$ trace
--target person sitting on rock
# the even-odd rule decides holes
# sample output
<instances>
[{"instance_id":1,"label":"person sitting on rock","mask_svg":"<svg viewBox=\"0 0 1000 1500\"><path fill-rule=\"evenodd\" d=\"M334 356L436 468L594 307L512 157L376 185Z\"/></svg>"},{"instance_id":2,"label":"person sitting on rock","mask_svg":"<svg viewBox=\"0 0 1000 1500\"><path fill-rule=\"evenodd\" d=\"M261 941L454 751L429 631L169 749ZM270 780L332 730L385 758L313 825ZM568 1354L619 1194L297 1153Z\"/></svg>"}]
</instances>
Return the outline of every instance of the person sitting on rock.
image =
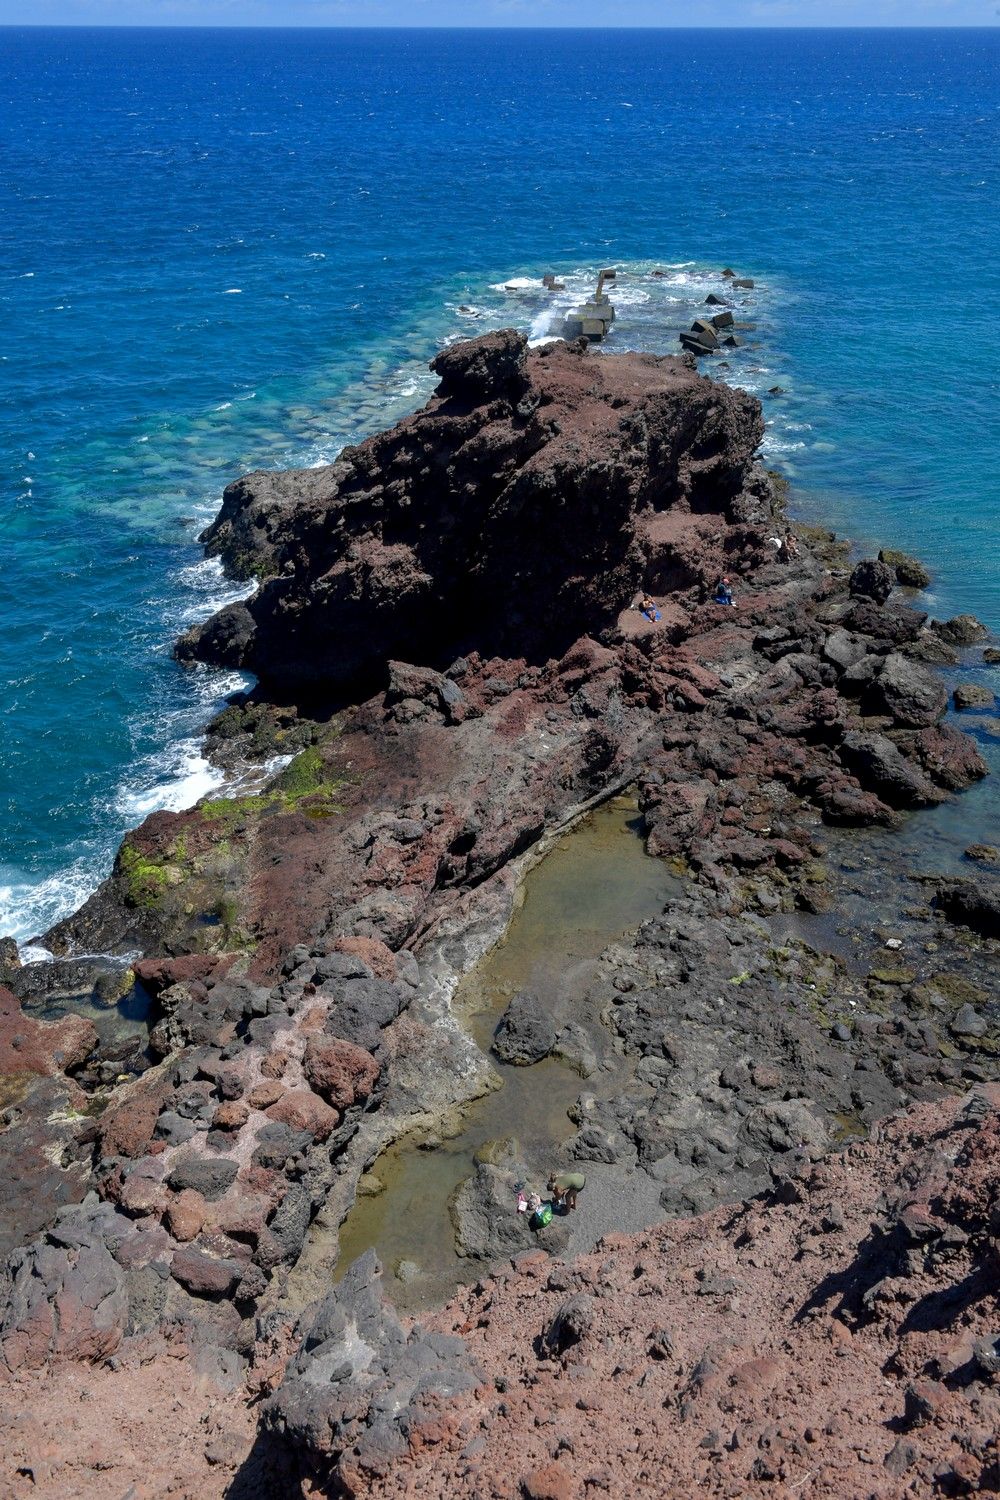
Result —
<instances>
[{"instance_id":1,"label":"person sitting on rock","mask_svg":"<svg viewBox=\"0 0 1000 1500\"><path fill-rule=\"evenodd\" d=\"M578 1193L585 1187L585 1175L579 1172L568 1172L560 1174L551 1174L547 1184L547 1189L555 1206L563 1208L568 1212L576 1209Z\"/></svg>"},{"instance_id":2,"label":"person sitting on rock","mask_svg":"<svg viewBox=\"0 0 1000 1500\"><path fill-rule=\"evenodd\" d=\"M718 581L713 598L713 602L720 605L729 606L734 606L734 600L732 591L731 582L728 576L724 576Z\"/></svg>"},{"instance_id":3,"label":"person sitting on rock","mask_svg":"<svg viewBox=\"0 0 1000 1500\"><path fill-rule=\"evenodd\" d=\"M782 538L778 552L778 557L781 562L787 563L797 557L799 552L797 540L790 531Z\"/></svg>"},{"instance_id":4,"label":"person sitting on rock","mask_svg":"<svg viewBox=\"0 0 1000 1500\"><path fill-rule=\"evenodd\" d=\"M650 621L654 623L658 622L661 618L661 613L652 597L647 593L642 596L639 607L641 613Z\"/></svg>"}]
</instances>

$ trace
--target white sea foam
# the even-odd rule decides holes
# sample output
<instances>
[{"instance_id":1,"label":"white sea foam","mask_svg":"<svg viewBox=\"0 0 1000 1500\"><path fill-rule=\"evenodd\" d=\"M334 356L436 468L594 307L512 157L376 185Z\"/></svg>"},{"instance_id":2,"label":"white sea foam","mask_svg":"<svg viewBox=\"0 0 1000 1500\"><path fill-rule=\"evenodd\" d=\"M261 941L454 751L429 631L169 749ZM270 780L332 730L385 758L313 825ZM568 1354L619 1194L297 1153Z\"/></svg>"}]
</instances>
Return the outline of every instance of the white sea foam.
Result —
<instances>
[{"instance_id":1,"label":"white sea foam","mask_svg":"<svg viewBox=\"0 0 1000 1500\"><path fill-rule=\"evenodd\" d=\"M140 821L154 812L164 810L178 812L193 806L201 799L224 784L226 776L202 756L199 739L189 738L172 747L158 760L159 774L153 783L138 787L126 785L120 788L114 804L116 813L128 824ZM147 768L152 773L157 762Z\"/></svg>"},{"instance_id":2,"label":"white sea foam","mask_svg":"<svg viewBox=\"0 0 1000 1500\"><path fill-rule=\"evenodd\" d=\"M241 288L230 288L224 290L222 294L225 295L234 295L243 293Z\"/></svg>"},{"instance_id":3,"label":"white sea foam","mask_svg":"<svg viewBox=\"0 0 1000 1500\"><path fill-rule=\"evenodd\" d=\"M44 931L56 921L73 911L92 893L100 877L93 858L79 857L54 874L41 880L26 879L26 872L6 867L0 870L0 934L13 936L20 944Z\"/></svg>"}]
</instances>

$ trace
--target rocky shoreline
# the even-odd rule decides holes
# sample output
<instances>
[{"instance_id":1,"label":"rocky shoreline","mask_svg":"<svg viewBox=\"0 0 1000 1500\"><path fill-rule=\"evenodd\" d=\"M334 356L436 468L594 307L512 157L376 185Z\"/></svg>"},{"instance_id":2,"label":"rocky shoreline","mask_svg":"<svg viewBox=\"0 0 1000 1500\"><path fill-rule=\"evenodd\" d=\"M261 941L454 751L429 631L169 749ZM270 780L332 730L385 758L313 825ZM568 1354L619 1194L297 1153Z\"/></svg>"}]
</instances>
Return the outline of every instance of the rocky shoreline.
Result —
<instances>
[{"instance_id":1,"label":"rocky shoreline","mask_svg":"<svg viewBox=\"0 0 1000 1500\"><path fill-rule=\"evenodd\" d=\"M334 1238L365 1170L395 1136L452 1117L491 1084L489 1066L451 1010L454 985L505 928L523 868L588 805L636 786L650 853L671 862L684 893L601 959L558 1016L520 999L502 1029L529 1062L548 1055L567 1028L577 1029L581 1085L567 1157L659 1218L712 1212L691 1235L730 1235L718 1203L787 1201L791 1182L824 1181L830 1151L902 1109L950 1110L944 1096L977 1086L993 1131L998 1047L995 979L1000 893L987 856L965 882L871 881L877 906L847 959L814 924L851 904L845 841L951 798L987 771L972 741L946 720L948 667L983 636L974 620L931 621L916 606L914 561L889 553L854 564L834 537L800 528L797 555L781 561L771 539L787 529L782 488L755 457L763 429L758 403L697 373L691 357L597 356L583 342L531 351L510 331L452 347L434 362L441 384L426 408L319 470L248 476L230 487L205 543L236 576L260 578L258 593L184 636L178 657L253 669L260 685L212 726L216 753L295 756L262 790L152 817L126 839L106 885L50 935L49 995L142 996L150 1008L149 1048L100 1043L86 1020L40 1020L35 970L0 952L0 1043L3 1284L0 1341L8 1393L56 1402L72 1362L135 1370L175 1356L226 1395L236 1436L193 1480L134 1493L221 1494L239 1465L249 1492L383 1493L476 1493L491 1462L491 1436L466 1474L420 1476L420 1455L456 1433L493 1357L433 1328L404 1327L384 1305L370 1260L301 1317L288 1288L317 1213ZM539 1247L571 1290L578 1275L559 1259L591 1248L558 1219L537 1243L509 1206L513 1180L540 1169L513 1144L481 1162L455 1207L463 1247L487 1270L522 1254L511 1297L536 1281ZM577 1495L590 1483L567 1449L550 1480L490 1479L493 1494ZM723 572L737 584L733 609L710 598ZM631 606L643 589L657 598L656 625ZM257 1443L245 1400L266 1391ZM81 1495L121 1494L91 1473ZM120 953L117 965L72 956Z\"/></svg>"}]
</instances>

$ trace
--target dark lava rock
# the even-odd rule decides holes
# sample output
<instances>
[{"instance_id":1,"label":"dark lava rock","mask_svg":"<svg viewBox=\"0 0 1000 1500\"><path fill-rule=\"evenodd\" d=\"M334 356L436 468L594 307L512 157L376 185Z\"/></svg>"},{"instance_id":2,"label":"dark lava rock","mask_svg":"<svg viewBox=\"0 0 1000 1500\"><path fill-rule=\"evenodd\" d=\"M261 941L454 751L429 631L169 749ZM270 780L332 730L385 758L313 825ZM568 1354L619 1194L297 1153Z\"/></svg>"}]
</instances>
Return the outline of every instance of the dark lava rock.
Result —
<instances>
[{"instance_id":1,"label":"dark lava rock","mask_svg":"<svg viewBox=\"0 0 1000 1500\"><path fill-rule=\"evenodd\" d=\"M893 549L884 549L879 552L879 560L894 570L897 582L902 586L921 589L925 588L931 583L931 575L928 569L917 559L903 552Z\"/></svg>"},{"instance_id":2,"label":"dark lava rock","mask_svg":"<svg viewBox=\"0 0 1000 1500\"><path fill-rule=\"evenodd\" d=\"M542 1346L549 1357L556 1357L582 1341L590 1331L594 1317L593 1297L581 1292L570 1297L562 1304L542 1335Z\"/></svg>"},{"instance_id":3,"label":"dark lava rock","mask_svg":"<svg viewBox=\"0 0 1000 1500\"><path fill-rule=\"evenodd\" d=\"M879 797L891 807L904 808L932 806L946 799L946 794L942 792L904 757L894 743L881 734L852 732L845 735L839 750L842 761L858 778L865 787L876 792Z\"/></svg>"},{"instance_id":4,"label":"dark lava rock","mask_svg":"<svg viewBox=\"0 0 1000 1500\"><path fill-rule=\"evenodd\" d=\"M674 506L718 509L741 492L763 429L759 406L750 396L701 377L681 358L623 355L613 362L564 343L529 352L523 335L507 330L445 350L434 363L442 385L424 410L344 453L336 465L312 472L299 505L288 508L283 490L274 524L274 571L255 596L190 631L177 648L181 658L241 663L278 688L283 701L298 693L339 695L384 684L385 662L402 659L433 667L462 654L472 631L481 654L544 659L560 655L584 633L612 625L644 579L645 518ZM231 505L226 524L233 549L242 547L240 511L267 508L252 475ZM582 403L581 385L595 398ZM521 414L528 396L534 410Z\"/></svg>"},{"instance_id":5,"label":"dark lava rock","mask_svg":"<svg viewBox=\"0 0 1000 1500\"><path fill-rule=\"evenodd\" d=\"M1000 664L1000 650L993 648L989 648L983 651L983 659L986 664L993 665Z\"/></svg>"},{"instance_id":6,"label":"dark lava rock","mask_svg":"<svg viewBox=\"0 0 1000 1500\"><path fill-rule=\"evenodd\" d=\"M484 337L457 343L438 354L431 364L431 369L441 378L437 393L445 398L462 399L475 403L506 395L519 400L528 387L526 372L526 340L513 329L504 329Z\"/></svg>"},{"instance_id":7,"label":"dark lava rock","mask_svg":"<svg viewBox=\"0 0 1000 1500\"><path fill-rule=\"evenodd\" d=\"M897 653L892 653L887 657L877 678L872 684L868 697L868 706L875 712L887 713L900 724L918 728L935 724L946 711L948 697L946 688L936 675L921 665Z\"/></svg>"},{"instance_id":8,"label":"dark lava rock","mask_svg":"<svg viewBox=\"0 0 1000 1500\"><path fill-rule=\"evenodd\" d=\"M369 1051L378 1044L380 1032L398 1016L413 995L402 986L383 979L358 977L350 980L338 987L337 997L329 1008L326 1029L329 1033Z\"/></svg>"},{"instance_id":9,"label":"dark lava rock","mask_svg":"<svg viewBox=\"0 0 1000 1500\"><path fill-rule=\"evenodd\" d=\"M962 1005L949 1024L949 1030L953 1035L964 1038L978 1039L984 1036L988 1030L988 1024L985 1018L976 1011L971 1004L966 1003Z\"/></svg>"},{"instance_id":10,"label":"dark lava rock","mask_svg":"<svg viewBox=\"0 0 1000 1500\"><path fill-rule=\"evenodd\" d=\"M236 601L225 606L202 625L193 626L178 639L173 652L178 660L185 663L201 661L214 665L237 667L245 659L254 637L256 623L243 601Z\"/></svg>"},{"instance_id":11,"label":"dark lava rock","mask_svg":"<svg viewBox=\"0 0 1000 1500\"><path fill-rule=\"evenodd\" d=\"M493 1041L493 1050L504 1061L518 1065L529 1065L539 1061L550 1053L556 1041L557 1032L541 1001L528 993L520 993L510 1002L497 1027Z\"/></svg>"},{"instance_id":12,"label":"dark lava rock","mask_svg":"<svg viewBox=\"0 0 1000 1500\"><path fill-rule=\"evenodd\" d=\"M875 559L864 559L855 566L850 576L849 583L850 594L873 598L879 605L886 601L894 588L896 579L894 570L882 562Z\"/></svg>"},{"instance_id":13,"label":"dark lava rock","mask_svg":"<svg viewBox=\"0 0 1000 1500\"><path fill-rule=\"evenodd\" d=\"M951 920L969 927L983 936L1000 938L1000 882L995 881L989 882L958 881L944 886L937 892L936 905Z\"/></svg>"},{"instance_id":14,"label":"dark lava rock","mask_svg":"<svg viewBox=\"0 0 1000 1500\"><path fill-rule=\"evenodd\" d=\"M964 852L964 856L971 860L992 863L1000 862L1000 848L991 845L981 844L974 844L967 847Z\"/></svg>"},{"instance_id":15,"label":"dark lava rock","mask_svg":"<svg viewBox=\"0 0 1000 1500\"><path fill-rule=\"evenodd\" d=\"M460 1339L425 1332L416 1324L408 1333L382 1295L382 1267L371 1250L352 1265L343 1279L300 1323L301 1342L277 1390L263 1408L262 1428L269 1447L266 1459L276 1475L320 1480L323 1493L364 1493L366 1476L380 1474L419 1437L422 1424L440 1421L443 1404L474 1387L479 1377Z\"/></svg>"},{"instance_id":16,"label":"dark lava rock","mask_svg":"<svg viewBox=\"0 0 1000 1500\"><path fill-rule=\"evenodd\" d=\"M944 621L932 620L931 629L946 643L957 646L966 646L978 643L988 638L989 633L986 627L972 614L963 614Z\"/></svg>"},{"instance_id":17,"label":"dark lava rock","mask_svg":"<svg viewBox=\"0 0 1000 1500\"><path fill-rule=\"evenodd\" d=\"M961 711L969 709L985 708L989 709L994 707L996 703L995 696L991 690L978 684L961 684L954 690L954 702L956 710Z\"/></svg>"},{"instance_id":18,"label":"dark lava rock","mask_svg":"<svg viewBox=\"0 0 1000 1500\"><path fill-rule=\"evenodd\" d=\"M193 1246L187 1246L173 1254L171 1265L171 1275L187 1290L196 1295L215 1297L225 1296L232 1290L240 1279L242 1269L237 1262L227 1259L221 1259L207 1254Z\"/></svg>"},{"instance_id":19,"label":"dark lava rock","mask_svg":"<svg viewBox=\"0 0 1000 1500\"><path fill-rule=\"evenodd\" d=\"M192 1188L201 1193L207 1201L215 1201L223 1196L236 1178L238 1171L238 1163L224 1158L190 1156L175 1165L167 1179L168 1185L176 1191Z\"/></svg>"}]
</instances>

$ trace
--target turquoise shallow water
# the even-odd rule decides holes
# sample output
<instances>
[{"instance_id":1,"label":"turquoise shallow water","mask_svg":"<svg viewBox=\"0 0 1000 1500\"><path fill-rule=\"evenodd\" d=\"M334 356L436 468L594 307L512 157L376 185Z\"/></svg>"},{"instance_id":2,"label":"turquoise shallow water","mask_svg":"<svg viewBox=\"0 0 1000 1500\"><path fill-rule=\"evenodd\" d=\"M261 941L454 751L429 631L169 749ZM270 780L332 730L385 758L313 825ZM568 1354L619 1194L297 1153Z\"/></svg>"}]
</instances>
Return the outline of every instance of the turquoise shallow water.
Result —
<instances>
[{"instance_id":1,"label":"turquoise shallow water","mask_svg":"<svg viewBox=\"0 0 1000 1500\"><path fill-rule=\"evenodd\" d=\"M26 938L77 902L106 870L121 832L154 806L184 806L211 784L196 732L233 678L180 673L168 656L177 629L231 594L194 541L228 478L248 467L316 462L417 404L432 386L424 365L444 341L507 322L544 335L547 303L536 279L552 269L582 288L603 262L623 268L612 347L667 349L726 263L758 279L747 309L760 328L728 375L762 393L779 383L788 394L768 399L768 455L796 480L804 510L869 544L892 542L916 550L935 567L934 609L971 609L1000 630L998 348L1000 329L1000 31L566 33L57 31L0 29L0 179L4 232L0 246L0 679L4 716L0 760L0 929ZM967 831L997 837L997 792L990 786L934 818L927 856L947 863Z\"/></svg>"}]
</instances>

